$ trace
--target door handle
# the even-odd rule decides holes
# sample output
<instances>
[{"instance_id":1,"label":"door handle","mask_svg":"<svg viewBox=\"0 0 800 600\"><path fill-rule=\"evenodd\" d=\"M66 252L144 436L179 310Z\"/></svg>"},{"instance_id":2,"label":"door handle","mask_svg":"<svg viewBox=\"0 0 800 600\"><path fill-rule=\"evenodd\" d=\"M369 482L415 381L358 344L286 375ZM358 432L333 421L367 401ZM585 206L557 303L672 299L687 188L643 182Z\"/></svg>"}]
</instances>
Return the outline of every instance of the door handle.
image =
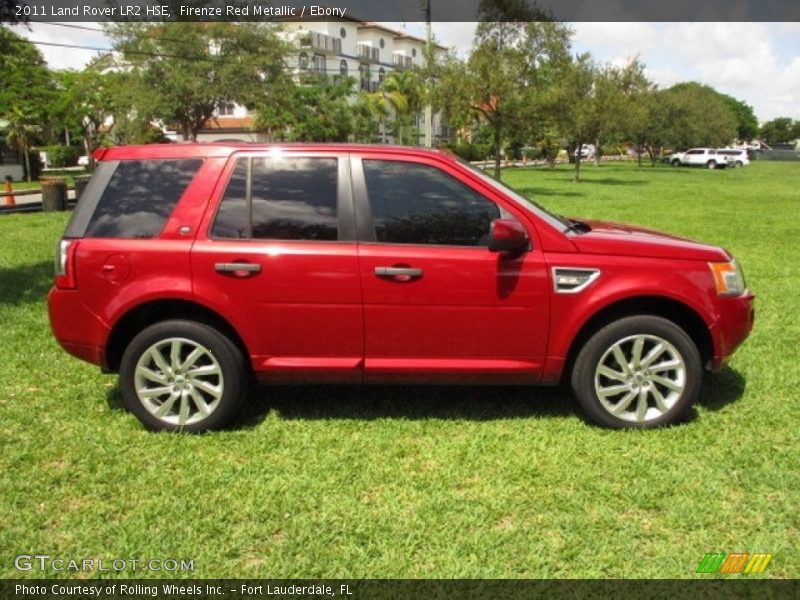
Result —
<instances>
[{"instance_id":1,"label":"door handle","mask_svg":"<svg viewBox=\"0 0 800 600\"><path fill-rule=\"evenodd\" d=\"M240 276L245 276L252 274L259 273L261 270L261 265L252 263L240 262L225 263L219 262L221 263L215 263L215 271L222 273L228 273Z\"/></svg>"},{"instance_id":2,"label":"door handle","mask_svg":"<svg viewBox=\"0 0 800 600\"><path fill-rule=\"evenodd\" d=\"M397 281L408 281L422 277L423 273L422 269L406 267L375 267L374 274L378 277L391 278Z\"/></svg>"}]
</instances>

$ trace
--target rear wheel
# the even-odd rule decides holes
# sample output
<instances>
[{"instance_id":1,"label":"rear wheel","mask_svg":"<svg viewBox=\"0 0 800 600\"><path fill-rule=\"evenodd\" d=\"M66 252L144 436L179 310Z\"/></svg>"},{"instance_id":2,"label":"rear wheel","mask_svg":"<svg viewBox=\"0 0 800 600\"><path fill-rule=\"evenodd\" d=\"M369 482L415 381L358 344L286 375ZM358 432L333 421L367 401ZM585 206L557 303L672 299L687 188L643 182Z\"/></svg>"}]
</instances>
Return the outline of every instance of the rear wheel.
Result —
<instances>
[{"instance_id":1,"label":"rear wheel","mask_svg":"<svg viewBox=\"0 0 800 600\"><path fill-rule=\"evenodd\" d=\"M685 331L669 320L657 316L639 315L621 319L602 328L594 334L579 352L571 376L572 387L578 401L590 420L600 425L615 428L650 428L673 423L683 418L699 394L702 376L701 358L695 344Z\"/></svg>"},{"instance_id":2,"label":"rear wheel","mask_svg":"<svg viewBox=\"0 0 800 600\"><path fill-rule=\"evenodd\" d=\"M734 168L739 168L743 167L743 162L738 160L734 162Z\"/></svg>"},{"instance_id":3,"label":"rear wheel","mask_svg":"<svg viewBox=\"0 0 800 600\"><path fill-rule=\"evenodd\" d=\"M134 338L123 353L120 369L120 384L125 405L151 430L199 432L223 426L235 416L244 392L245 375L243 354L229 339L211 327L194 321L170 320L147 327Z\"/></svg>"},{"instance_id":4,"label":"rear wheel","mask_svg":"<svg viewBox=\"0 0 800 600\"><path fill-rule=\"evenodd\" d=\"M717 168L717 164L716 161L712 160L711 160L707 162L707 168L710 169L715 169Z\"/></svg>"}]
</instances>

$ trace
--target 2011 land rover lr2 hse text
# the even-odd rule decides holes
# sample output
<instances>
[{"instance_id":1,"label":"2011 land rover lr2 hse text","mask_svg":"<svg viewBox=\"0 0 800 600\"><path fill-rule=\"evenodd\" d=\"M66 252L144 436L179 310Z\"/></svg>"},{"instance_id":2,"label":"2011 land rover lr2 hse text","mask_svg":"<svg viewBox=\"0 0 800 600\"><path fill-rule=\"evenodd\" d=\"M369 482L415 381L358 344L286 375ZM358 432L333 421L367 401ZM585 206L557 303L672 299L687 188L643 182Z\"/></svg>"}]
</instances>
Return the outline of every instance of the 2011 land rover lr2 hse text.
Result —
<instances>
[{"instance_id":1,"label":"2011 land rover lr2 hse text","mask_svg":"<svg viewBox=\"0 0 800 600\"><path fill-rule=\"evenodd\" d=\"M119 374L124 402L148 428L196 432L221 426L233 419L251 377L264 382L569 384L589 420L608 427L653 427L681 420L699 395L703 371L720 368L752 330L753 300L736 261L723 249L635 227L557 217L464 162L440 152L381 146L334 145L262 146L243 144L184 144L109 148L97 154L98 166L76 208L57 251L55 284L48 298L53 334L69 353Z\"/></svg>"}]
</instances>

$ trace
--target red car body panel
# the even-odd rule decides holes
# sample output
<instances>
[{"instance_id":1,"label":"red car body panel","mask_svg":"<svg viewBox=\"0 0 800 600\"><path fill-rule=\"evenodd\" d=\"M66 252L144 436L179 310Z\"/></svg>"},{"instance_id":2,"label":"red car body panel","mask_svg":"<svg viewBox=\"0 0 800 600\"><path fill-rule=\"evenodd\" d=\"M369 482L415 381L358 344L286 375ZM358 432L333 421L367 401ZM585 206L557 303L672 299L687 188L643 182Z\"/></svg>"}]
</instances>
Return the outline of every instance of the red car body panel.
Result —
<instances>
[{"instance_id":1,"label":"red car body panel","mask_svg":"<svg viewBox=\"0 0 800 600\"><path fill-rule=\"evenodd\" d=\"M708 328L713 344L712 368L720 366L746 338L753 325L753 296L748 292L732 298L718 295L708 263L731 260L725 250L648 230L602 222L588 222L589 232L562 232L448 155L409 148L321 145L283 146L279 149L247 145L189 144L111 148L95 154L100 161L201 158L204 162L155 239L80 238L74 251L76 289L53 288L48 298L53 334L67 351L84 360L103 366L110 366L108 341L116 325L142 304L170 300L192 303L214 312L239 334L256 376L267 381L556 383L560 379L575 340L584 325L602 310L635 298L662 299L677 303L696 314ZM523 225L531 241L529 250L511 253L491 252L486 248L382 243L361 239L335 241L215 240L209 233L236 156L273 154L335 156L352 160L355 174L362 158L409 161L433 166L473 188ZM600 275L580 293L565 293L555 290L553 268L597 269ZM218 271L218 264L250 263L252 271ZM420 273L410 277L381 275L383 269L412 269ZM353 176L353 203L366 203Z\"/></svg>"}]
</instances>

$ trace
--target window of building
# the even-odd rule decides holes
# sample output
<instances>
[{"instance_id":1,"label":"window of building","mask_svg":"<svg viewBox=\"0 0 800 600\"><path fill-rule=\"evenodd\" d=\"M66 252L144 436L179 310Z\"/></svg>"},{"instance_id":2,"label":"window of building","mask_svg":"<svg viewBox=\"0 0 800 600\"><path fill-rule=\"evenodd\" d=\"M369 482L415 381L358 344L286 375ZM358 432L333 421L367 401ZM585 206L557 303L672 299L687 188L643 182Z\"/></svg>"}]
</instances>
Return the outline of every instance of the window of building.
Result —
<instances>
[{"instance_id":1,"label":"window of building","mask_svg":"<svg viewBox=\"0 0 800 600\"><path fill-rule=\"evenodd\" d=\"M218 116L233 116L235 112L235 103L222 103L218 106L217 111Z\"/></svg>"},{"instance_id":2,"label":"window of building","mask_svg":"<svg viewBox=\"0 0 800 600\"><path fill-rule=\"evenodd\" d=\"M314 54L312 66L312 70L318 73L326 73L326 58L324 54Z\"/></svg>"},{"instance_id":3,"label":"window of building","mask_svg":"<svg viewBox=\"0 0 800 600\"><path fill-rule=\"evenodd\" d=\"M380 38L379 43L380 48L383 49L385 48L385 40L382 38Z\"/></svg>"},{"instance_id":4,"label":"window of building","mask_svg":"<svg viewBox=\"0 0 800 600\"><path fill-rule=\"evenodd\" d=\"M364 171L377 241L386 243L405 244L424 244L470 246L484 246L488 244L491 221L501 215L498 207L479 193L439 169L425 165L396 161L372 160L363 160Z\"/></svg>"},{"instance_id":5,"label":"window of building","mask_svg":"<svg viewBox=\"0 0 800 600\"><path fill-rule=\"evenodd\" d=\"M340 30L340 38L345 39L346 37L346 30L343 26Z\"/></svg>"},{"instance_id":6,"label":"window of building","mask_svg":"<svg viewBox=\"0 0 800 600\"><path fill-rule=\"evenodd\" d=\"M298 64L300 69L305 70L308 68L309 63L309 59L307 53L303 52L302 51L299 55L299 59Z\"/></svg>"},{"instance_id":7,"label":"window of building","mask_svg":"<svg viewBox=\"0 0 800 600\"><path fill-rule=\"evenodd\" d=\"M348 74L348 64L346 60L341 60L340 63L340 75L345 78Z\"/></svg>"}]
</instances>

